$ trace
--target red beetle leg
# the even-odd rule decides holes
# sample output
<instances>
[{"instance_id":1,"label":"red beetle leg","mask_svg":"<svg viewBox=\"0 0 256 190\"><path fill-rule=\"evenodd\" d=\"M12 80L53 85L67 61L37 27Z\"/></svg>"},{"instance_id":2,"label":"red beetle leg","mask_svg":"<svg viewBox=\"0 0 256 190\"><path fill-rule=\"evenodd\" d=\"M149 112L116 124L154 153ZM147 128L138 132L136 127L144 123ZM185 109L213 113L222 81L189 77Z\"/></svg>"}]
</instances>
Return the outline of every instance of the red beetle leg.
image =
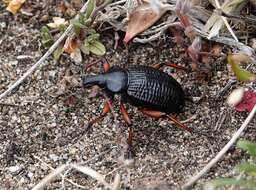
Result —
<instances>
[{"instance_id":1,"label":"red beetle leg","mask_svg":"<svg viewBox=\"0 0 256 190\"><path fill-rule=\"evenodd\" d=\"M132 123L127 111L125 108L123 103L120 103L120 110L122 114L123 118L128 125L131 125Z\"/></svg>"},{"instance_id":2,"label":"red beetle leg","mask_svg":"<svg viewBox=\"0 0 256 190\"><path fill-rule=\"evenodd\" d=\"M156 69L160 69L164 66L167 66L172 67L178 69L185 70L183 71L188 71L188 69L182 66L176 64L170 63L157 63L159 64L155 64L151 66Z\"/></svg>"},{"instance_id":3,"label":"red beetle leg","mask_svg":"<svg viewBox=\"0 0 256 190\"><path fill-rule=\"evenodd\" d=\"M157 63L159 64L155 64L150 67L152 67L156 69L159 69L165 65L162 63Z\"/></svg>"},{"instance_id":4,"label":"red beetle leg","mask_svg":"<svg viewBox=\"0 0 256 190\"><path fill-rule=\"evenodd\" d=\"M172 121L179 127L184 129L189 132L192 132L192 129L188 128L187 126L182 124L179 120L175 119L175 118L168 115L165 116L167 117Z\"/></svg>"},{"instance_id":5,"label":"red beetle leg","mask_svg":"<svg viewBox=\"0 0 256 190\"><path fill-rule=\"evenodd\" d=\"M91 126L96 123L98 122L106 116L108 112L109 113L111 110L111 106L112 106L110 101L107 101L104 106L102 112L100 116L94 119L89 122L89 126Z\"/></svg>"},{"instance_id":6,"label":"red beetle leg","mask_svg":"<svg viewBox=\"0 0 256 190\"><path fill-rule=\"evenodd\" d=\"M185 70L183 71L188 71L188 69L182 66L176 64L170 63L165 63L166 66L172 67L178 69Z\"/></svg>"},{"instance_id":7,"label":"red beetle leg","mask_svg":"<svg viewBox=\"0 0 256 190\"><path fill-rule=\"evenodd\" d=\"M132 127L129 127L128 130L128 137L127 142L130 148L132 147L133 137L133 131Z\"/></svg>"},{"instance_id":8,"label":"red beetle leg","mask_svg":"<svg viewBox=\"0 0 256 190\"><path fill-rule=\"evenodd\" d=\"M162 117L166 115L165 113L158 111L149 110L145 109L140 109L140 110L144 115L155 118L157 119Z\"/></svg>"},{"instance_id":9,"label":"red beetle leg","mask_svg":"<svg viewBox=\"0 0 256 190\"><path fill-rule=\"evenodd\" d=\"M106 72L110 69L110 65L105 58L103 61L103 64L104 72Z\"/></svg>"},{"instance_id":10,"label":"red beetle leg","mask_svg":"<svg viewBox=\"0 0 256 190\"><path fill-rule=\"evenodd\" d=\"M166 117L168 118L173 122L179 127L184 129L190 132L192 132L192 130L186 126L184 125L179 121L173 117L170 116L165 114L165 113L159 111L155 111L144 109L140 109L140 110L143 114L157 119L162 117Z\"/></svg>"},{"instance_id":11,"label":"red beetle leg","mask_svg":"<svg viewBox=\"0 0 256 190\"><path fill-rule=\"evenodd\" d=\"M87 70L91 67L99 63L100 62L101 62L103 66L104 72L106 72L110 69L110 65L104 57L103 59L97 60L91 63L86 66L85 70Z\"/></svg>"}]
</instances>

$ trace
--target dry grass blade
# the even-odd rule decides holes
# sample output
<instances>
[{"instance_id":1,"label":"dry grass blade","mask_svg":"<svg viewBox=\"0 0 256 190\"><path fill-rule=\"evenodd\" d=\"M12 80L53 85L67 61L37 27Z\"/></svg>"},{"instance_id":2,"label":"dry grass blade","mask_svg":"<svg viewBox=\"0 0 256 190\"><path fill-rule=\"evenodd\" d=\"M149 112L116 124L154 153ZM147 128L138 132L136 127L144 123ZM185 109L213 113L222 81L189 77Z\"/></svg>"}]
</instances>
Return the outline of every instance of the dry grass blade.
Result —
<instances>
[{"instance_id":1,"label":"dry grass blade","mask_svg":"<svg viewBox=\"0 0 256 190\"><path fill-rule=\"evenodd\" d=\"M190 178L190 179L183 187L183 188L187 188L194 184L197 180L209 171L222 157L230 148L236 141L240 136L241 134L253 118L256 112L256 104L246 119L238 130L239 131L236 131L230 140L222 149L205 167L199 172L194 176Z\"/></svg>"},{"instance_id":2,"label":"dry grass blade","mask_svg":"<svg viewBox=\"0 0 256 190\"><path fill-rule=\"evenodd\" d=\"M116 174L113 184L112 183L113 187L112 190L120 190L121 188L121 182L120 184L121 180L121 176L118 174Z\"/></svg>"},{"instance_id":3,"label":"dry grass blade","mask_svg":"<svg viewBox=\"0 0 256 190\"><path fill-rule=\"evenodd\" d=\"M213 13L213 14L208 20L204 27L204 31L208 33L209 31L208 38L208 39L212 39L211 38L219 35L219 33L220 29L224 26L222 25L225 24L233 37L237 42L238 40L227 21L227 19L226 18L215 13ZM235 11L238 11L246 5L247 1L239 0L226 0L220 7L218 0L213 0L215 1L211 3L217 8L226 13L231 13Z\"/></svg>"},{"instance_id":4,"label":"dry grass blade","mask_svg":"<svg viewBox=\"0 0 256 190\"><path fill-rule=\"evenodd\" d=\"M55 169L53 172L49 174L44 178L33 188L31 189L34 190L39 190L43 188L58 175L59 175L70 166L66 164L63 165Z\"/></svg>"},{"instance_id":5,"label":"dry grass blade","mask_svg":"<svg viewBox=\"0 0 256 190\"><path fill-rule=\"evenodd\" d=\"M108 183L105 181L104 176L100 174L94 170L90 168L85 166L82 166L74 164L70 166L72 166L72 168L76 169L76 170L81 172L95 179L104 185L106 188L111 189L112 189L112 186Z\"/></svg>"},{"instance_id":6,"label":"dry grass blade","mask_svg":"<svg viewBox=\"0 0 256 190\"><path fill-rule=\"evenodd\" d=\"M60 174L60 175L62 178L64 180L70 183L78 188L85 189L85 187L80 185L65 177L65 173L64 175ZM55 168L51 167L50 165L45 162L40 158L34 155L33 157L38 160L52 170L55 171ZM66 172L67 174L67 171Z\"/></svg>"}]
</instances>

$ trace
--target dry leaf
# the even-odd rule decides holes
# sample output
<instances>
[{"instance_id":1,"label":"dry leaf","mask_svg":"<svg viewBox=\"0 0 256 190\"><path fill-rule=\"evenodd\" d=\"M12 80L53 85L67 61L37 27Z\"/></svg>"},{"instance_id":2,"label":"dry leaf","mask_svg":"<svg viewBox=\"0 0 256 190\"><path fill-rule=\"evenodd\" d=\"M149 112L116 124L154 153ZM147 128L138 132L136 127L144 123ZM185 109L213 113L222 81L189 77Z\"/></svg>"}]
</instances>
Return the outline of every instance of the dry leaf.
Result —
<instances>
[{"instance_id":1,"label":"dry leaf","mask_svg":"<svg viewBox=\"0 0 256 190\"><path fill-rule=\"evenodd\" d=\"M63 46L64 51L70 54L75 51L75 49L79 48L78 47L78 44L76 40L71 38L72 37L68 37L65 42L64 47Z\"/></svg>"},{"instance_id":2,"label":"dry leaf","mask_svg":"<svg viewBox=\"0 0 256 190\"><path fill-rule=\"evenodd\" d=\"M52 23L48 23L47 26L51 28L55 28L54 29L58 28L62 25L66 25L67 23L68 22L64 20L66 19L59 17L53 17L53 22Z\"/></svg>"},{"instance_id":3,"label":"dry leaf","mask_svg":"<svg viewBox=\"0 0 256 190\"><path fill-rule=\"evenodd\" d=\"M21 14L31 17L33 16L33 12L32 14L33 10L32 8L27 6L28 7L23 6L25 7L22 7L20 11L21 13Z\"/></svg>"},{"instance_id":4,"label":"dry leaf","mask_svg":"<svg viewBox=\"0 0 256 190\"><path fill-rule=\"evenodd\" d=\"M224 23L223 19L219 15L214 12L205 25L203 30L208 33L208 39L212 39L211 38L219 35L219 32L222 27L223 27ZM221 11L222 11L227 14L229 14L235 12L235 11L238 12L246 5L247 1L241 0L225 0L225 1L220 7ZM217 8L216 4L214 0L209 1Z\"/></svg>"},{"instance_id":5,"label":"dry leaf","mask_svg":"<svg viewBox=\"0 0 256 190\"><path fill-rule=\"evenodd\" d=\"M82 61L82 57L81 50L78 48L77 48L72 52L71 52L70 56L75 62L76 63L81 63Z\"/></svg>"},{"instance_id":6,"label":"dry leaf","mask_svg":"<svg viewBox=\"0 0 256 190\"><path fill-rule=\"evenodd\" d=\"M8 5L7 10L11 12L12 14L16 14L17 12L25 1L26 0L12 0Z\"/></svg>"},{"instance_id":7,"label":"dry leaf","mask_svg":"<svg viewBox=\"0 0 256 190\"><path fill-rule=\"evenodd\" d=\"M76 13L75 9L73 8L71 4L66 1L61 1L58 6L57 9L57 10L63 14L70 16L74 16Z\"/></svg>"},{"instance_id":8,"label":"dry leaf","mask_svg":"<svg viewBox=\"0 0 256 190\"><path fill-rule=\"evenodd\" d=\"M167 10L163 8L159 10L159 13L156 13L148 3L144 3L140 5L131 13L128 23L125 37L123 41L126 43L128 43L133 37L149 28L150 27L157 21L161 18L161 17L166 11Z\"/></svg>"},{"instance_id":9,"label":"dry leaf","mask_svg":"<svg viewBox=\"0 0 256 190\"><path fill-rule=\"evenodd\" d=\"M199 60L199 54L201 50L201 39L200 37L196 37L193 41L191 45L188 48L188 53L193 62L198 62Z\"/></svg>"},{"instance_id":10,"label":"dry leaf","mask_svg":"<svg viewBox=\"0 0 256 190\"><path fill-rule=\"evenodd\" d=\"M10 0L3 0L3 2L7 5L12 1Z\"/></svg>"}]
</instances>

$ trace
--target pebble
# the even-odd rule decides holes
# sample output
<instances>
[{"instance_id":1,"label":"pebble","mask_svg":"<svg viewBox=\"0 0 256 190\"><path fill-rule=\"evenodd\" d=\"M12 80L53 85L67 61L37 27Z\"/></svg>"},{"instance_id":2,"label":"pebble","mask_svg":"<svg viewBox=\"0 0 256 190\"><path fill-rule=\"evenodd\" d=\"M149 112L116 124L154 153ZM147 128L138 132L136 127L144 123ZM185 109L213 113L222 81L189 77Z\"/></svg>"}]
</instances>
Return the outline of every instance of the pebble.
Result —
<instances>
[{"instance_id":1,"label":"pebble","mask_svg":"<svg viewBox=\"0 0 256 190\"><path fill-rule=\"evenodd\" d=\"M20 165L14 165L16 166L12 166L7 169L12 173L15 173L20 171L22 168L22 166Z\"/></svg>"}]
</instances>

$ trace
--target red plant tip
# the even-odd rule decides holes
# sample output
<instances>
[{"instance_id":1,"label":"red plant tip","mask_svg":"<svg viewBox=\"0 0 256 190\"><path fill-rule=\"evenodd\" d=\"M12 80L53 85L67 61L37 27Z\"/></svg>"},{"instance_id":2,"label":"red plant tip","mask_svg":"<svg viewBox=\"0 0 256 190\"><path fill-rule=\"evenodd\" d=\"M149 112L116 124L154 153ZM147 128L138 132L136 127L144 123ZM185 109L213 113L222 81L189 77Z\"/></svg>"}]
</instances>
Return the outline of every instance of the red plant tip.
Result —
<instances>
[{"instance_id":1,"label":"red plant tip","mask_svg":"<svg viewBox=\"0 0 256 190\"><path fill-rule=\"evenodd\" d=\"M123 41L126 45L131 39L131 36L126 33L125 38L124 37Z\"/></svg>"}]
</instances>

